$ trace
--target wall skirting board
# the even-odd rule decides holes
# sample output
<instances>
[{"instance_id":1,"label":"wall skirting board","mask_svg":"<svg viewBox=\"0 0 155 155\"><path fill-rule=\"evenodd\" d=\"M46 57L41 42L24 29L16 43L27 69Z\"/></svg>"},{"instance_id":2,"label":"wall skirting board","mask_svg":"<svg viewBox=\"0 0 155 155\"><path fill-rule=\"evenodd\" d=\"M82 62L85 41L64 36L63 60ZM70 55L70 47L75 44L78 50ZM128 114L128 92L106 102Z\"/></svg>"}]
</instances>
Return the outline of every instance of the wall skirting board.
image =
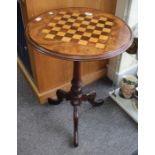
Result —
<instances>
[{"instance_id":1,"label":"wall skirting board","mask_svg":"<svg viewBox=\"0 0 155 155\"><path fill-rule=\"evenodd\" d=\"M123 76L128 75L137 75L138 68L138 64L136 64L131 66L127 68L125 68L125 69L118 72L115 72L115 68L114 70L110 65L107 65L108 69L107 75L109 79L110 78L114 83L114 84L119 85L120 81L121 80Z\"/></svg>"},{"instance_id":2,"label":"wall skirting board","mask_svg":"<svg viewBox=\"0 0 155 155\"><path fill-rule=\"evenodd\" d=\"M40 103L43 104L47 102L47 98L51 97L55 98L56 90L59 89L63 89L67 91L69 91L71 85L70 83L66 83L60 86L50 90L40 93L33 80L30 75L27 71L25 67L19 57L18 56L17 61L18 65L26 80L27 80L31 87L33 91L37 97ZM89 84L94 81L99 79L104 76L106 76L107 70L108 69L104 68L99 70L84 76L82 78L83 85L85 85Z\"/></svg>"}]
</instances>

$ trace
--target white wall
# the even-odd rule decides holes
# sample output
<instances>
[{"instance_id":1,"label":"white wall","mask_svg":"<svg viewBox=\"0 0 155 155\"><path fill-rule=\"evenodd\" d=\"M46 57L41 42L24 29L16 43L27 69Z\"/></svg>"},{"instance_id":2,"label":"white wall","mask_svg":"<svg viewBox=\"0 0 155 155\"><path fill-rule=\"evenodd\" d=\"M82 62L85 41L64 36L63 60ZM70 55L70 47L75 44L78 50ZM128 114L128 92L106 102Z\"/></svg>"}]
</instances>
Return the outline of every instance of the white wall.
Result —
<instances>
[{"instance_id":1,"label":"white wall","mask_svg":"<svg viewBox=\"0 0 155 155\"><path fill-rule=\"evenodd\" d=\"M128 24L131 26L129 27L134 27L138 22L138 0L132 0L130 11L129 15Z\"/></svg>"},{"instance_id":2,"label":"white wall","mask_svg":"<svg viewBox=\"0 0 155 155\"><path fill-rule=\"evenodd\" d=\"M128 74L136 74L137 70L137 60L132 56L125 52L121 55L114 58L110 59L108 66L108 76L115 84L119 84L119 82L123 75ZM123 19L127 22L132 29L136 24L137 26L138 20L138 0L117 0L116 12L116 16L117 16ZM137 30L135 34L136 36L137 34Z\"/></svg>"}]
</instances>

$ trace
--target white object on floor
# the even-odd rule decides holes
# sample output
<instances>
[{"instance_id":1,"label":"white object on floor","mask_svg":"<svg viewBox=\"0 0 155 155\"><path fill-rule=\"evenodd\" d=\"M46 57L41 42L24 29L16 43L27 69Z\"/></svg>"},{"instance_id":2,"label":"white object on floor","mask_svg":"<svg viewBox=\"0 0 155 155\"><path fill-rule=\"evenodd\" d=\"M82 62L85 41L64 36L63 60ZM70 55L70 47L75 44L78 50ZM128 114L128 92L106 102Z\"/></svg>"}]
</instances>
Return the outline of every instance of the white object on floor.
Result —
<instances>
[{"instance_id":1,"label":"white object on floor","mask_svg":"<svg viewBox=\"0 0 155 155\"><path fill-rule=\"evenodd\" d=\"M119 88L114 91L109 92L110 97L126 112L137 124L138 122L138 109L135 102L135 99L128 99L122 98L119 94Z\"/></svg>"}]
</instances>

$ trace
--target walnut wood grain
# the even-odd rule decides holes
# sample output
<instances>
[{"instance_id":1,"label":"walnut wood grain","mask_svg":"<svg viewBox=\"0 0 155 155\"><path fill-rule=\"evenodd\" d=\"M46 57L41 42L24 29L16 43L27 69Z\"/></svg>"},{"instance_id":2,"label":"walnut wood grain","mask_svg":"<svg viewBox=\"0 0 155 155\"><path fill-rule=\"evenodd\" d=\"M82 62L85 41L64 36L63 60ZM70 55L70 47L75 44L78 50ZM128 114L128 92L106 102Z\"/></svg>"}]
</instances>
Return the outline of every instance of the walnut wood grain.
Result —
<instances>
[{"instance_id":1,"label":"walnut wood grain","mask_svg":"<svg viewBox=\"0 0 155 155\"><path fill-rule=\"evenodd\" d=\"M67 60L85 61L98 60L110 58L115 56L123 52L131 45L133 40L132 33L130 29L124 21L123 21L119 18L113 15L102 12L104 11L94 9L84 8L65 8L61 9L51 10L52 14L52 15L48 12L45 13L31 20L28 25L26 31L26 33L28 40L31 44L33 46L39 51L48 55L56 57ZM107 42L105 44L105 48L101 49L91 46L80 45L76 43L70 42L64 42L61 40L48 40L44 38L41 31L43 30L58 13L63 11L84 14L85 12L89 12L93 13L93 18L98 18L102 17L110 19L114 23L109 34Z\"/></svg>"},{"instance_id":2,"label":"walnut wood grain","mask_svg":"<svg viewBox=\"0 0 155 155\"><path fill-rule=\"evenodd\" d=\"M61 88L62 89L69 90L70 86L70 82L72 73L72 62L62 60L50 57L38 52L30 46L28 46L31 64L33 75L33 82L35 83L36 87L38 90L39 94L37 94L41 103L45 103L45 102L47 98L53 96L54 98L56 90ZM21 11L27 16L23 16L23 17L26 22L25 21L25 26L27 25L28 21L29 21L35 17L45 12L47 12L53 9L55 9L67 7L87 7L96 9L100 9L105 12L113 14L115 14L116 4L117 0L111 0L113 1L105 0L66 0L53 0L55 1L49 0L23 0L25 1ZM102 77L106 76L106 67L108 60L105 60L101 61L83 62L81 68L82 66L82 75L83 83L84 85L92 82Z\"/></svg>"},{"instance_id":3,"label":"walnut wood grain","mask_svg":"<svg viewBox=\"0 0 155 155\"><path fill-rule=\"evenodd\" d=\"M74 61L73 74L73 78L71 82L72 85L70 91L67 93L61 90L57 90L57 100L49 99L49 103L55 105L59 104L65 99L69 100L74 109L73 111L74 129L74 147L78 146L78 112L77 108L83 101L87 101L94 106L101 105L103 102L103 100L95 101L96 93L94 92L86 94L82 93L81 80L81 61L87 61L100 60L110 58L115 56L123 52L131 45L133 40L132 33L130 29L124 21L113 15L105 13L100 10L91 9L87 8L64 8L60 9L52 10L41 15L31 20L27 26L26 31L27 38L30 44L40 52L50 56L59 58L61 59ZM92 32L89 29L89 36L85 37L83 33L75 37L78 33L79 28L82 29L86 28L86 30L82 30L87 33L87 27L91 25L92 27L92 22L94 27ZM62 26L69 27L67 32L60 27L64 27ZM86 11L90 15L91 19L87 20ZM78 24L79 18L77 17L81 17L82 22L83 23ZM66 36L69 32L74 33L74 37L73 35ZM76 27L72 25L75 21ZM93 45L92 40L96 40ZM98 39L94 38L98 35ZM65 15L70 16L65 18ZM100 41L104 38L105 41ZM62 25L63 22L66 25ZM80 25L77 29L77 25ZM58 22L61 21L61 24ZM71 24L71 27L68 26Z\"/></svg>"}]
</instances>

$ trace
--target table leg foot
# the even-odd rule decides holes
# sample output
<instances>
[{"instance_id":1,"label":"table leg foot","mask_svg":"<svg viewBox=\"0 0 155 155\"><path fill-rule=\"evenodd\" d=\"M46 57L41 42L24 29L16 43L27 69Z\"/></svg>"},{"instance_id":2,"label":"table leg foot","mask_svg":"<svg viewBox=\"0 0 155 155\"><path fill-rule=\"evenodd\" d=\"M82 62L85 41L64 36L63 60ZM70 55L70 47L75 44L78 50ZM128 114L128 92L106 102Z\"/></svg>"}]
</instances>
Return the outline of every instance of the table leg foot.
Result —
<instances>
[{"instance_id":1,"label":"table leg foot","mask_svg":"<svg viewBox=\"0 0 155 155\"><path fill-rule=\"evenodd\" d=\"M97 99L99 100L95 100L92 104L95 108L95 106L100 106L104 103L104 99Z\"/></svg>"},{"instance_id":2,"label":"table leg foot","mask_svg":"<svg viewBox=\"0 0 155 155\"><path fill-rule=\"evenodd\" d=\"M58 89L56 93L57 99L54 99L48 98L48 103L51 105L59 105L64 99L68 100L69 98L69 97L68 93L60 89L59 90Z\"/></svg>"},{"instance_id":3,"label":"table leg foot","mask_svg":"<svg viewBox=\"0 0 155 155\"><path fill-rule=\"evenodd\" d=\"M81 100L83 101L87 101L93 106L99 106L103 104L105 102L103 101L105 100L101 99L96 100L96 92L90 92L92 93L84 94L83 93Z\"/></svg>"}]
</instances>

